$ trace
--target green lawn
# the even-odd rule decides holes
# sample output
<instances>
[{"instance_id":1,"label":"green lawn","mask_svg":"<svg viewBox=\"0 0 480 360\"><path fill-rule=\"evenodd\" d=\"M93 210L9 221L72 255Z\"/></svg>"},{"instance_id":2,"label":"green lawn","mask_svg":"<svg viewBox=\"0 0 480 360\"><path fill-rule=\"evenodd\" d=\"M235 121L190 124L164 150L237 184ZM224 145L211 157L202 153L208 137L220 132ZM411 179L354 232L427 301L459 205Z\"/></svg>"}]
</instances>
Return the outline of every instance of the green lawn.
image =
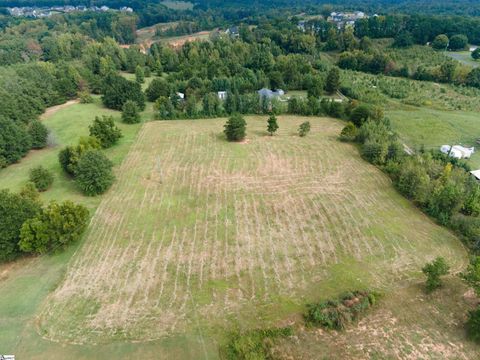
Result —
<instances>
[{"instance_id":1,"label":"green lawn","mask_svg":"<svg viewBox=\"0 0 480 360\"><path fill-rule=\"evenodd\" d=\"M480 118L479 113L463 111L446 111L415 107L408 107L404 106L400 109L386 111L387 116L391 119L394 129L400 134L403 141L410 146L418 149L423 145L428 149L439 149L443 144L456 145L461 144L467 146L474 146L479 148L478 152L474 154L470 161L472 168L476 169L480 168L480 145L476 144L476 139L480 138Z\"/></svg>"}]
</instances>

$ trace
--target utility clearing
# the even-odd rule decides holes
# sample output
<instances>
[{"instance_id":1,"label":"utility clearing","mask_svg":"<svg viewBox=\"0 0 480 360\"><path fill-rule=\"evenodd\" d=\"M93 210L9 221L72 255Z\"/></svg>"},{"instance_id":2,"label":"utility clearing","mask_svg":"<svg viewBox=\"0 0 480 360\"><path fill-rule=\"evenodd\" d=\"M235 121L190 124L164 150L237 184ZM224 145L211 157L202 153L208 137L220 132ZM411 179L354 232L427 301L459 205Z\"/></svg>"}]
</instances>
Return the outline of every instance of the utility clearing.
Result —
<instances>
[{"instance_id":1,"label":"utility clearing","mask_svg":"<svg viewBox=\"0 0 480 360\"><path fill-rule=\"evenodd\" d=\"M228 143L221 132L226 119L165 121L145 123L119 170L116 184L104 197L93 218L83 245L71 259L65 278L44 303L36 322L40 333L44 338L64 343L99 344L115 340L146 341L189 332L201 342L214 332L238 322L243 328L278 324L301 309L305 302L328 297L349 289L365 287L388 291L408 286L422 278L420 269L426 262L443 255L455 273L466 264L467 253L459 240L445 229L435 224L394 190L389 179L379 170L361 159L355 146L337 141L337 137L344 124L333 119L280 116L278 133L272 137L266 134L266 117L247 117L248 142ZM299 125L308 119L313 128L307 137L301 139L296 132Z\"/></svg>"}]
</instances>

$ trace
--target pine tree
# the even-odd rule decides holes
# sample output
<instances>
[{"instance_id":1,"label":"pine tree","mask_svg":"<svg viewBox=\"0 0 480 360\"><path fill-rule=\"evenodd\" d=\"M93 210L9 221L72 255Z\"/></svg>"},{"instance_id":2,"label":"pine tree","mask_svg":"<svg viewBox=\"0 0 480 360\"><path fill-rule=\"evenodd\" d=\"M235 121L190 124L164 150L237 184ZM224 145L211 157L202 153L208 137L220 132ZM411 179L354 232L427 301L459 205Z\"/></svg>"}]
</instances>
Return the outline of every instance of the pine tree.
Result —
<instances>
[{"instance_id":1,"label":"pine tree","mask_svg":"<svg viewBox=\"0 0 480 360\"><path fill-rule=\"evenodd\" d=\"M334 67L329 72L327 76L325 90L330 94L332 94L339 90L340 86L340 73L338 68Z\"/></svg>"},{"instance_id":2,"label":"pine tree","mask_svg":"<svg viewBox=\"0 0 480 360\"><path fill-rule=\"evenodd\" d=\"M144 81L145 76L143 67L142 67L139 65L138 64L135 70L135 74L136 82L140 84L142 84Z\"/></svg>"},{"instance_id":3,"label":"pine tree","mask_svg":"<svg viewBox=\"0 0 480 360\"><path fill-rule=\"evenodd\" d=\"M129 100L128 99L123 106L122 111L122 121L125 123L130 124L139 123L141 120L138 105L133 101Z\"/></svg>"},{"instance_id":4,"label":"pine tree","mask_svg":"<svg viewBox=\"0 0 480 360\"><path fill-rule=\"evenodd\" d=\"M272 136L278 129L279 128L275 114L272 113L268 119L267 122L267 130L270 134Z\"/></svg>"},{"instance_id":5,"label":"pine tree","mask_svg":"<svg viewBox=\"0 0 480 360\"><path fill-rule=\"evenodd\" d=\"M240 141L244 139L246 135L246 122L243 117L239 114L233 114L227 121L224 127L224 132L226 136L228 141Z\"/></svg>"}]
</instances>

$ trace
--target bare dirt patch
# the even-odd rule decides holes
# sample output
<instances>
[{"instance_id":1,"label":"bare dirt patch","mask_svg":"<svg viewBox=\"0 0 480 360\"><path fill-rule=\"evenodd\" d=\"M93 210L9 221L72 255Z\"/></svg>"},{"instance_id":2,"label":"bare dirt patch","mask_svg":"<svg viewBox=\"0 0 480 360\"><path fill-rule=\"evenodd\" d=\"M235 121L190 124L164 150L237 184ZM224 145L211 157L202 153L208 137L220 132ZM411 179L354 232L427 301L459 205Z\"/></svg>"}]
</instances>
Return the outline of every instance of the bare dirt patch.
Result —
<instances>
[{"instance_id":1,"label":"bare dirt patch","mask_svg":"<svg viewBox=\"0 0 480 360\"><path fill-rule=\"evenodd\" d=\"M60 110L68 107L72 105L77 104L79 103L79 99L73 99L75 100L70 100L66 102L63 104L58 105L47 108L46 110L40 117L41 120L45 119L51 116Z\"/></svg>"}]
</instances>

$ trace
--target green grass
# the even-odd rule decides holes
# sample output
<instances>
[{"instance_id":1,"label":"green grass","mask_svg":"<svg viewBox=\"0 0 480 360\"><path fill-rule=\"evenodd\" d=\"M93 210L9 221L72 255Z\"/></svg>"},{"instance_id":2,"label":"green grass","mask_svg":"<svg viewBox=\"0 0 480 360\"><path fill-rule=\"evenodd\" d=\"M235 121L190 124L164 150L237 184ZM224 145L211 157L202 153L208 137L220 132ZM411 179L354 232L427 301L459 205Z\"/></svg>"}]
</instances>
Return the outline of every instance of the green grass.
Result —
<instances>
[{"instance_id":1,"label":"green grass","mask_svg":"<svg viewBox=\"0 0 480 360\"><path fill-rule=\"evenodd\" d=\"M472 67L476 67L480 66L480 62L479 61L475 61L471 56L471 52L469 51L463 51L459 52L447 52L447 56L448 56L460 62L465 65L471 66Z\"/></svg>"},{"instance_id":2,"label":"green grass","mask_svg":"<svg viewBox=\"0 0 480 360\"><path fill-rule=\"evenodd\" d=\"M248 142L243 144L227 143L221 133L225 119L168 121L146 123L119 172L119 178L115 186L105 197L97 211L84 244L73 257L63 281L38 312L37 324L44 337L66 344L76 342L89 349L97 342L99 349L135 341L155 340L158 347L167 357L182 344L200 354L216 358L216 344L234 324L243 329L276 325L284 319L299 313L305 303L332 296L349 289L372 287L390 291L415 281L421 276L420 269L425 262L438 255L445 256L455 269L462 268L466 259L466 252L458 239L432 222L393 189L385 175L362 160L353 146L336 140L343 123L332 119L310 118L313 132L304 139L296 135L297 126L306 119L301 117L279 116L280 131L275 137L266 136L266 117L248 117ZM177 344L171 348L165 347L166 338Z\"/></svg>"},{"instance_id":3,"label":"green grass","mask_svg":"<svg viewBox=\"0 0 480 360\"><path fill-rule=\"evenodd\" d=\"M62 171L58 161L58 153L65 145L75 145L80 136L88 136L89 132L88 127L93 121L96 116L113 115L122 131L123 135L118 145L106 150L106 154L113 162L115 166L119 165L134 140L140 125L125 125L120 122L120 113L104 108L97 97L93 104L75 104L60 110L47 119L42 121L54 136L56 145L40 150L31 151L27 156L18 162L0 171L0 188L5 188L15 191L20 190L28 180L29 170L40 164L53 173L55 178L52 187L46 192L41 194L42 200L71 200L85 205L93 210L101 202L101 197L86 197L82 195L71 178ZM147 113L144 117L148 117L151 113Z\"/></svg>"},{"instance_id":4,"label":"green grass","mask_svg":"<svg viewBox=\"0 0 480 360\"><path fill-rule=\"evenodd\" d=\"M464 111L446 111L414 107L403 107L402 109L394 110L387 110L386 114L391 120L394 128L408 145L417 149L424 145L426 149L439 149L441 145L447 144L452 145L463 144L461 145L480 147L476 143L476 139L480 138L480 118L477 113ZM469 162L474 169L480 169L480 151L473 155Z\"/></svg>"},{"instance_id":5,"label":"green grass","mask_svg":"<svg viewBox=\"0 0 480 360\"><path fill-rule=\"evenodd\" d=\"M61 173L57 157L62 146L76 142L79 136L88 133L88 126L96 115L113 113L118 119L119 114L103 108L97 98L96 104L77 104L63 109L43 121L56 134L58 146L33 153L19 163L0 172L0 187L18 189L27 177L29 168L40 163L55 172L56 180L51 190L41 196L45 199L72 199L97 210L86 239L58 255L26 259L0 267L0 353L13 353L24 359L53 359L158 358L218 358L218 345L233 326L243 329L274 326L302 312L304 303L335 296L346 289L371 287L392 291L419 280L421 265L437 255L444 255L455 269L462 268L467 254L458 239L432 222L393 189L389 181L380 171L363 161L354 147L337 141L336 137L343 124L337 120L310 118L313 132L302 140L296 134L297 126L307 119L300 117L279 117L280 131L275 137L265 136L266 117L248 117L248 143L232 144L225 142L222 133L224 119L153 122L140 126L119 124L125 135L117 146L106 152L116 165L117 183L104 197L88 198L81 195L72 181ZM143 120L152 120L153 106L149 103Z\"/></svg>"}]
</instances>

